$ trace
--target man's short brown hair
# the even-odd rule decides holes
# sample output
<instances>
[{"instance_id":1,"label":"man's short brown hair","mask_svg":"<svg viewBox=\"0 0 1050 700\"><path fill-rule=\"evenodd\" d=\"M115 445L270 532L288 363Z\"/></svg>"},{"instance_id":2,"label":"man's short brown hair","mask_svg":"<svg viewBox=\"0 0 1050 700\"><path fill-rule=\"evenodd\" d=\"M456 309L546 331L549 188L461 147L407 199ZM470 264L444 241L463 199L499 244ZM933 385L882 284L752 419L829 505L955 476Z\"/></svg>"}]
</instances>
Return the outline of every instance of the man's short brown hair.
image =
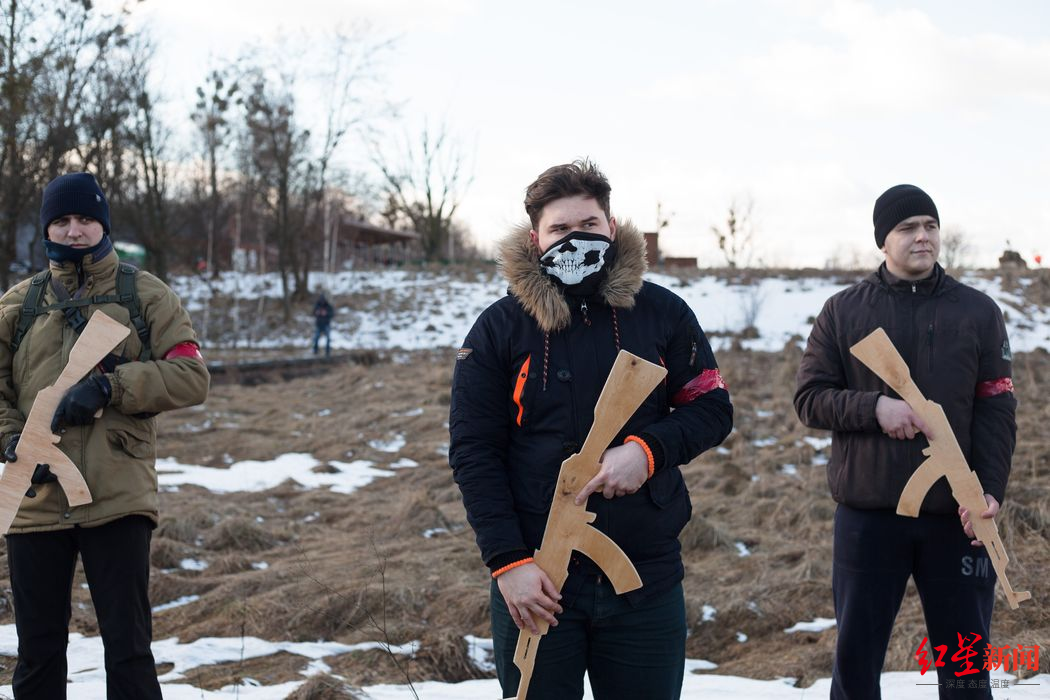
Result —
<instances>
[{"instance_id":1,"label":"man's short brown hair","mask_svg":"<svg viewBox=\"0 0 1050 700\"><path fill-rule=\"evenodd\" d=\"M557 165L547 169L526 189L525 208L534 229L538 226L543 209L546 205L555 200L567 197L582 195L595 199L608 219L610 215L610 199L611 187L605 176L594 163L587 159L580 159L568 164Z\"/></svg>"}]
</instances>

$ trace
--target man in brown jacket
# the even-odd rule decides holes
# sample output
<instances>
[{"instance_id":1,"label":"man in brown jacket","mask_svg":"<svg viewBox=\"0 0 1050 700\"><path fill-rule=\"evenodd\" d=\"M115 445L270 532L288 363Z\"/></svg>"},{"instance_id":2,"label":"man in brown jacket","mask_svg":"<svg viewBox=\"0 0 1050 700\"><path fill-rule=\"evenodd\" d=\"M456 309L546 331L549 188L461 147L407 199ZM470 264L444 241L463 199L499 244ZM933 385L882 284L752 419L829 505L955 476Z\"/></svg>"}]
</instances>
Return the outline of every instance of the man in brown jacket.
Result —
<instances>
[{"instance_id":1,"label":"man in brown jacket","mask_svg":"<svg viewBox=\"0 0 1050 700\"><path fill-rule=\"evenodd\" d=\"M994 599L995 573L985 552L974 538L968 512L958 510L945 479L937 482L927 495L918 519L896 515L896 504L907 481L923 460L925 426L919 417L873 373L850 356L849 347L882 326L906 362L922 394L942 405L964 454L985 488L988 510L974 517L994 518L1004 498L1015 440L1015 400L1012 390L1010 348L1001 311L989 297L947 275L939 265L939 215L932 199L918 187L898 184L877 198L873 214L875 241L885 255L885 263L871 276L828 299L814 325L798 372L795 407L804 425L833 431L832 454L828 464L828 483L838 506L835 517L833 586L838 632L831 699L880 698L879 681L892 627L910 576L915 579L929 632L925 650L936 663L942 645L948 648L937 667L941 697L989 698L988 671L982 669ZM983 682L984 690L963 688L956 678ZM968 667L963 644L976 651Z\"/></svg>"},{"instance_id":2,"label":"man in brown jacket","mask_svg":"<svg viewBox=\"0 0 1050 700\"><path fill-rule=\"evenodd\" d=\"M77 556L82 560L104 644L108 699L161 699L151 648L152 630L148 591L150 538L158 519L155 414L197 404L205 400L210 379L188 316L174 292L154 276L119 263L111 242L108 203L92 174L74 172L54 179L44 190L40 216L50 273L18 284L0 298L0 437L6 461L16 461L19 435L38 391L55 383L85 322L97 310L129 326L133 331L104 363L64 395L53 417L52 431L62 436L58 446L79 467L94 499L87 505L71 508L46 465L37 465L30 489L6 538L19 649L13 681L15 698L66 698L66 649L71 608L71 587ZM136 294L120 296L121 286L131 283Z\"/></svg>"}]
</instances>

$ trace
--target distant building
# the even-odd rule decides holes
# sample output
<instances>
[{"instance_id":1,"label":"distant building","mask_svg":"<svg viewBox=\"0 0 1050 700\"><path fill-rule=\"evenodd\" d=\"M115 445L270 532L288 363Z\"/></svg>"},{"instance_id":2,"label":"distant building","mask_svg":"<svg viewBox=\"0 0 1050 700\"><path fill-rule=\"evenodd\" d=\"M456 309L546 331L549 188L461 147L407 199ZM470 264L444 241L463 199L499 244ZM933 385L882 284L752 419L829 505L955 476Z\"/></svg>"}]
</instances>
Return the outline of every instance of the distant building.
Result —
<instances>
[{"instance_id":1,"label":"distant building","mask_svg":"<svg viewBox=\"0 0 1050 700\"><path fill-rule=\"evenodd\" d=\"M650 268L657 266L660 262L658 242L659 232L643 232L645 244L645 258L647 263Z\"/></svg>"},{"instance_id":2,"label":"distant building","mask_svg":"<svg viewBox=\"0 0 1050 700\"><path fill-rule=\"evenodd\" d=\"M1007 249L1003 253L999 260L1000 269L1016 271L1021 270L1026 270L1028 266L1026 262L1018 252Z\"/></svg>"},{"instance_id":3,"label":"distant building","mask_svg":"<svg viewBox=\"0 0 1050 700\"><path fill-rule=\"evenodd\" d=\"M657 267L676 268L682 268L697 269L699 260L695 257L672 257L662 256L659 251L659 232L643 232L645 244L645 258L650 270Z\"/></svg>"}]
</instances>

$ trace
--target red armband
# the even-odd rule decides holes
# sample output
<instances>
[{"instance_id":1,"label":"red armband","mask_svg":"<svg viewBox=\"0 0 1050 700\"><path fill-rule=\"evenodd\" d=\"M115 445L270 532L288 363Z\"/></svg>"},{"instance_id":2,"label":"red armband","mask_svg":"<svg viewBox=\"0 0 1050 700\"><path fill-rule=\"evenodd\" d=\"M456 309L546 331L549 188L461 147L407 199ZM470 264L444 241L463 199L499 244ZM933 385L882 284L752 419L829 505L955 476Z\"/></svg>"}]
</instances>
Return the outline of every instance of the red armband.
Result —
<instances>
[{"instance_id":1,"label":"red armband","mask_svg":"<svg viewBox=\"0 0 1050 700\"><path fill-rule=\"evenodd\" d=\"M986 398L1009 392L1013 392L1014 388L1012 378L1006 377L978 383L976 389L976 397L981 398Z\"/></svg>"},{"instance_id":2,"label":"red armband","mask_svg":"<svg viewBox=\"0 0 1050 700\"><path fill-rule=\"evenodd\" d=\"M674 396L671 404L676 407L689 403L702 395L719 388L729 390L718 369L705 369L696 377L681 388Z\"/></svg>"},{"instance_id":3,"label":"red armband","mask_svg":"<svg viewBox=\"0 0 1050 700\"><path fill-rule=\"evenodd\" d=\"M163 359L168 360L186 357L196 359L202 362L204 361L197 344L192 342L184 342L176 345L172 348L164 355Z\"/></svg>"}]
</instances>

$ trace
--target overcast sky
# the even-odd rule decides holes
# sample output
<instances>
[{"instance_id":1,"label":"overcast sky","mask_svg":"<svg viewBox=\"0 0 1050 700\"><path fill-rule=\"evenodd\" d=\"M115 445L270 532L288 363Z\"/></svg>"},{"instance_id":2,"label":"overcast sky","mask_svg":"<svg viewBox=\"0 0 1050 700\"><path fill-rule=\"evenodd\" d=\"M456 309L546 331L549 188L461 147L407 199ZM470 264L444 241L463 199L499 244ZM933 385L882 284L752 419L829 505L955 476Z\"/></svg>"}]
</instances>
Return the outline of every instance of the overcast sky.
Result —
<instances>
[{"instance_id":1,"label":"overcast sky","mask_svg":"<svg viewBox=\"0 0 1050 700\"><path fill-rule=\"evenodd\" d=\"M543 0L510 3L473 0L148 0L134 11L135 22L149 24L157 41L161 86L173 105L192 108L193 91L217 58L231 57L252 42L296 58L289 36L301 31L320 40L333 27L367 19L377 35L397 38L382 70L388 96L404 103L405 125L445 121L471 157L474 180L462 204L461 216L479 242L492 242L523 217L523 188L547 166L587 155L596 160L612 181L614 214L652 230L659 201L671 219L661 238L665 255L699 256L702 266L721 262L710 227L723 221L730 201L753 198L756 224L755 256L766 264L823 266L829 258L877 260L871 228L871 205L884 188L904 182L920 185L935 199L944 229L962 229L975 250L974 262L991 264L1008 241L1027 258L1050 250L1050 3L1034 0L993 3L982 0L748 0L558 2ZM361 151L351 144L343 158L360 160Z\"/></svg>"}]
</instances>

